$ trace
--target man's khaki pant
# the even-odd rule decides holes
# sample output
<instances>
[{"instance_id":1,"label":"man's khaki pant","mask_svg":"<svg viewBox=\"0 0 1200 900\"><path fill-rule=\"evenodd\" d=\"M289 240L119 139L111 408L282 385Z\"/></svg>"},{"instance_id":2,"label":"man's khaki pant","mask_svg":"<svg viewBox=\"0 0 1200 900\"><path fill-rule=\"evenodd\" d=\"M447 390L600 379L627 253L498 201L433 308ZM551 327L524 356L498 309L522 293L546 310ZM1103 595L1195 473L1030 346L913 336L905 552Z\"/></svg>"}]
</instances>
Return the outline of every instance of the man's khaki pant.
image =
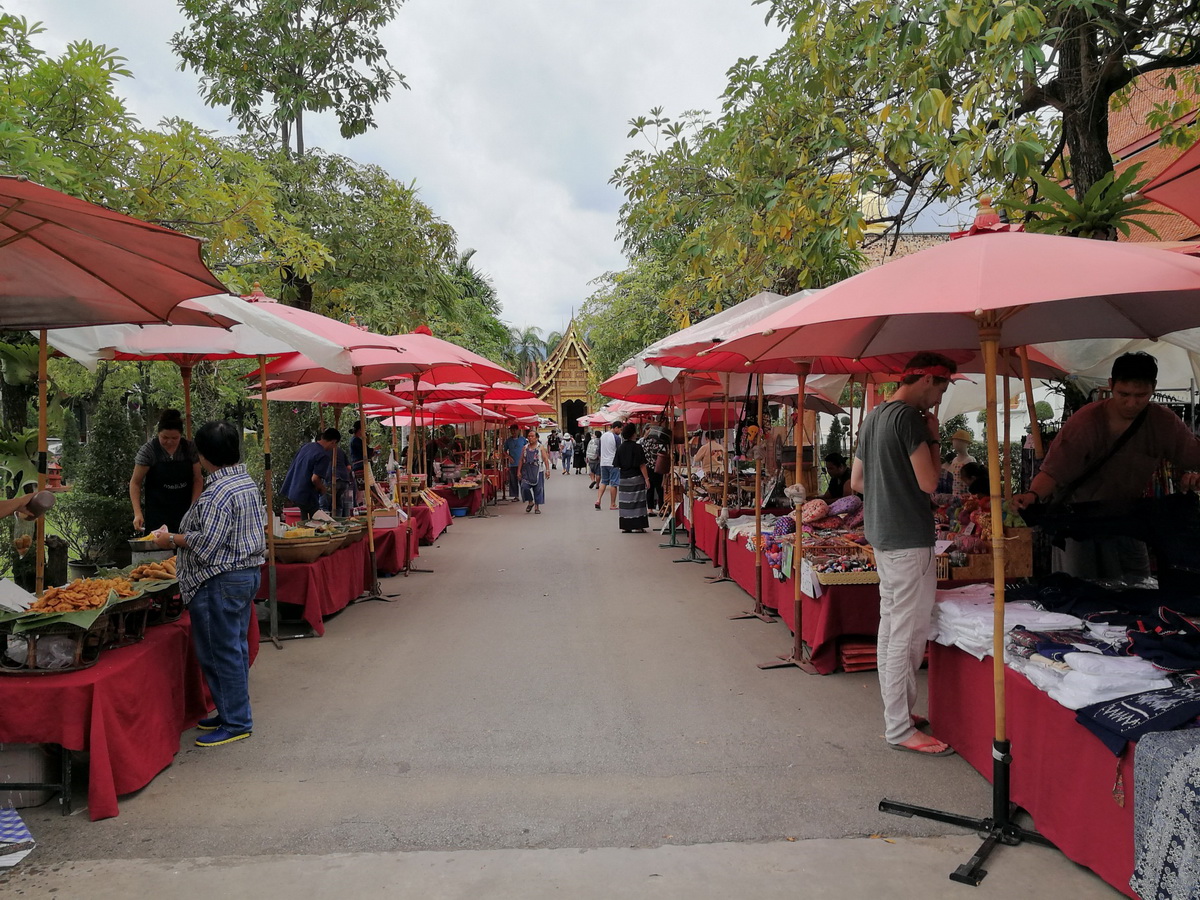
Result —
<instances>
[{"instance_id":1,"label":"man's khaki pant","mask_svg":"<svg viewBox=\"0 0 1200 900\"><path fill-rule=\"evenodd\" d=\"M915 733L911 718L917 695L917 673L922 663L929 633L936 588L936 569L932 547L900 550L874 550L880 579L880 620L877 649L877 664L884 714L886 740L893 744L904 742Z\"/></svg>"}]
</instances>

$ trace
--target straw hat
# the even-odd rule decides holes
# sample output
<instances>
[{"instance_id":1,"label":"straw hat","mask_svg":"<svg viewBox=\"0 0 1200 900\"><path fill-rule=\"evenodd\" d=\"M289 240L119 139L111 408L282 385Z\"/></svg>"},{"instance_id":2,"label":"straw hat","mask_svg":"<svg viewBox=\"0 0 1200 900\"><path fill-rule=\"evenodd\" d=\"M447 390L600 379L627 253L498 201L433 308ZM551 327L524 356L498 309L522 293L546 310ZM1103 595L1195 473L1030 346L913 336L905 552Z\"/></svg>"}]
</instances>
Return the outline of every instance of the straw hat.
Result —
<instances>
[{"instance_id":1,"label":"straw hat","mask_svg":"<svg viewBox=\"0 0 1200 900\"><path fill-rule=\"evenodd\" d=\"M970 442L973 440L973 435L965 429L960 428L951 435L951 441L960 440Z\"/></svg>"}]
</instances>

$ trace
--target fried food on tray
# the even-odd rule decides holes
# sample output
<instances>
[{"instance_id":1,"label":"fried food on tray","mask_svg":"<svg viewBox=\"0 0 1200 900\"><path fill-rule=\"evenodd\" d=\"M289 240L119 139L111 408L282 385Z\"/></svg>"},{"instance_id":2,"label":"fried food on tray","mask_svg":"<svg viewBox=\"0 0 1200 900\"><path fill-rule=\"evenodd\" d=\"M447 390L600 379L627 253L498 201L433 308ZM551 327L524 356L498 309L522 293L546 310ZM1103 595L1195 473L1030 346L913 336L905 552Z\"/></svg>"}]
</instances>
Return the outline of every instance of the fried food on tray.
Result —
<instances>
[{"instance_id":1,"label":"fried food on tray","mask_svg":"<svg viewBox=\"0 0 1200 900\"><path fill-rule=\"evenodd\" d=\"M66 586L50 588L29 608L28 612L45 613L57 613L81 611L100 608L105 605L111 592L115 591L119 597L133 597L137 592L127 578L118 577L106 579L77 579Z\"/></svg>"},{"instance_id":2,"label":"fried food on tray","mask_svg":"<svg viewBox=\"0 0 1200 900\"><path fill-rule=\"evenodd\" d=\"M151 580L171 580L176 578L176 557L173 556L165 560L140 565L131 570L129 577L132 581Z\"/></svg>"}]
</instances>

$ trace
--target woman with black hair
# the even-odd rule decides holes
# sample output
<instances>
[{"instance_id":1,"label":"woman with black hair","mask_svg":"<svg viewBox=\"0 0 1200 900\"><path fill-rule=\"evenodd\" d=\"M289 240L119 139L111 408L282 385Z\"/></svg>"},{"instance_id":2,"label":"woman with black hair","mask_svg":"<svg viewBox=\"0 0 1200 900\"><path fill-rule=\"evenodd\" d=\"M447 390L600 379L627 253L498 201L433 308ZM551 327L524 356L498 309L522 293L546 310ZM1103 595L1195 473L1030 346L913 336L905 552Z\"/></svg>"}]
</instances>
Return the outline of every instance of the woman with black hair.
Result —
<instances>
[{"instance_id":1,"label":"woman with black hair","mask_svg":"<svg viewBox=\"0 0 1200 900\"><path fill-rule=\"evenodd\" d=\"M129 484L129 494L133 512L133 526L136 531L153 530L166 524L168 530L177 531L183 516L201 493L204 484L200 465L193 443L183 438L184 422L178 409L164 409L159 418L156 437L143 444L136 454L133 472ZM145 503L144 513L142 508L143 494Z\"/></svg>"},{"instance_id":2,"label":"woman with black hair","mask_svg":"<svg viewBox=\"0 0 1200 900\"><path fill-rule=\"evenodd\" d=\"M648 527L648 516L646 492L649 481L646 451L635 439L637 426L628 422L622 429L620 446L616 450L613 466L619 469L620 478L617 493L619 524L622 531L628 533L644 533Z\"/></svg>"}]
</instances>

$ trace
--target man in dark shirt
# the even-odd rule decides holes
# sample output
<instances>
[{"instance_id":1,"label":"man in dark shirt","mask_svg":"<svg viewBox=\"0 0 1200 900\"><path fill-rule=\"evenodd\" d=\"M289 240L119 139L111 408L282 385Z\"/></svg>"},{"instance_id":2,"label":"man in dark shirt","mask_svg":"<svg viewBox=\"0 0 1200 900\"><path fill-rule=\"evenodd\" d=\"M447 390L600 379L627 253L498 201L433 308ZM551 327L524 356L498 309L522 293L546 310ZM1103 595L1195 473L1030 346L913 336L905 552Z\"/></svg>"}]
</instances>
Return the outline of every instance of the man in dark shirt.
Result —
<instances>
[{"instance_id":1,"label":"man in dark shirt","mask_svg":"<svg viewBox=\"0 0 1200 900\"><path fill-rule=\"evenodd\" d=\"M850 494L850 471L846 458L839 453L830 453L824 457L825 468L829 478L827 488L821 498L830 503Z\"/></svg>"},{"instance_id":2,"label":"man in dark shirt","mask_svg":"<svg viewBox=\"0 0 1200 900\"><path fill-rule=\"evenodd\" d=\"M939 424L931 409L939 402L957 368L953 361L939 354L923 352L909 360L893 398L875 408L864 420L851 474L851 488L864 496L865 533L874 548L880 582L880 619L877 650L877 664L885 721L885 739L892 748L936 757L954 752L945 743L916 729L913 709L917 696L917 674L925 652L936 591L936 567L934 561L935 527L929 495L936 489L941 471Z\"/></svg>"},{"instance_id":3,"label":"man in dark shirt","mask_svg":"<svg viewBox=\"0 0 1200 900\"><path fill-rule=\"evenodd\" d=\"M1200 442L1170 409L1150 401L1157 383L1157 360L1145 352L1123 354L1114 361L1109 382L1111 397L1087 405L1069 418L1055 439L1028 491L1014 496L1014 506L1021 511L1037 500L1048 500L1054 494L1059 502L1136 499L1145 495L1155 471L1164 459L1170 461L1181 471L1180 490L1195 489L1198 476L1189 470L1200 469ZM1134 538L1117 536L1090 540L1066 539L1065 548L1053 551L1053 568L1081 578L1137 580L1150 574L1146 545ZM1136 428L1115 454L1111 446L1136 424ZM1104 464L1092 472L1093 465L1102 459ZM1070 487L1070 497L1060 495Z\"/></svg>"},{"instance_id":4,"label":"man in dark shirt","mask_svg":"<svg viewBox=\"0 0 1200 900\"><path fill-rule=\"evenodd\" d=\"M293 459L282 486L282 494L298 506L304 519L310 518L318 509L322 495L327 491L330 472L331 453L340 442L341 434L337 429L330 428L325 430L317 441L304 444Z\"/></svg>"}]
</instances>

